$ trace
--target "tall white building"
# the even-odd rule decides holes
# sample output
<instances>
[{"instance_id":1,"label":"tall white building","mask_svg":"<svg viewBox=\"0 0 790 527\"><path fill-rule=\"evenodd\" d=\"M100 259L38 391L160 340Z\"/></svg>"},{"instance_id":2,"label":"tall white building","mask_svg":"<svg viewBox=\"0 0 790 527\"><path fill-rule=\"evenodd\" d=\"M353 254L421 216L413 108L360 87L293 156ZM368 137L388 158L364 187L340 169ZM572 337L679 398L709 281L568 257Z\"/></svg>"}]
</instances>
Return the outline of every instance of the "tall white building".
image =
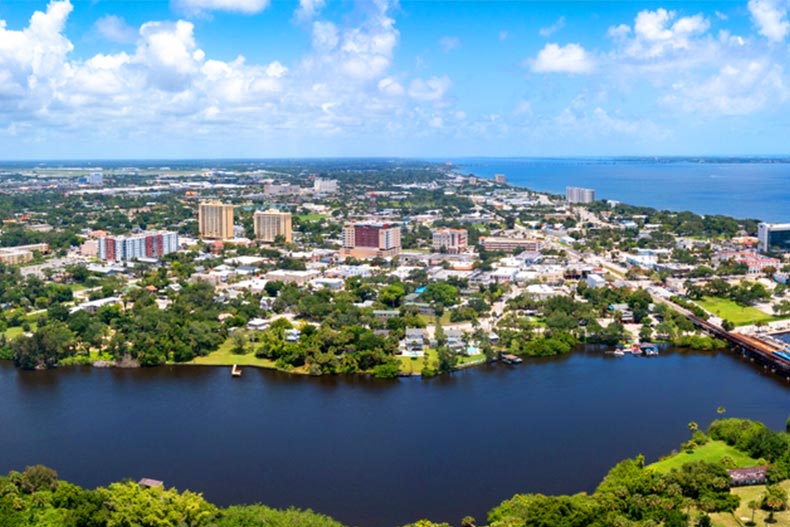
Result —
<instances>
[{"instance_id":1,"label":"tall white building","mask_svg":"<svg viewBox=\"0 0 790 527\"><path fill-rule=\"evenodd\" d=\"M158 258L178 250L178 236L176 232L156 231L150 231L131 236L103 236L98 239L98 256L101 260L112 261L129 261L141 258Z\"/></svg>"},{"instance_id":2,"label":"tall white building","mask_svg":"<svg viewBox=\"0 0 790 527\"><path fill-rule=\"evenodd\" d=\"M338 184L337 180L331 179L315 178L313 189L315 193L322 193L326 194L333 193L337 192L338 188Z\"/></svg>"},{"instance_id":3,"label":"tall white building","mask_svg":"<svg viewBox=\"0 0 790 527\"><path fill-rule=\"evenodd\" d=\"M591 203L595 201L595 190L586 188L567 186L566 189L566 201L569 203Z\"/></svg>"},{"instance_id":4,"label":"tall white building","mask_svg":"<svg viewBox=\"0 0 790 527\"><path fill-rule=\"evenodd\" d=\"M759 249L763 251L772 252L781 252L790 251L790 224L780 224L760 223L758 226L758 231Z\"/></svg>"}]
</instances>

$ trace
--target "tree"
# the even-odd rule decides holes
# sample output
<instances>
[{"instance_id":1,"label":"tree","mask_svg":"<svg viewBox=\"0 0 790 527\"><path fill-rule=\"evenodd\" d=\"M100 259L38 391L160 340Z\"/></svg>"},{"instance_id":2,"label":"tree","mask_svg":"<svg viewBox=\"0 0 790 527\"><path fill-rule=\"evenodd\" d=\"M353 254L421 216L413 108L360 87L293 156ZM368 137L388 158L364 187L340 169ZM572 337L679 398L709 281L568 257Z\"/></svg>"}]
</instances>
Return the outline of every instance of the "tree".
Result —
<instances>
[{"instance_id":1,"label":"tree","mask_svg":"<svg viewBox=\"0 0 790 527\"><path fill-rule=\"evenodd\" d=\"M786 491L780 486L775 484L773 485L768 485L762 498L761 507L770 511L779 511L783 510L787 507L788 497Z\"/></svg>"},{"instance_id":2,"label":"tree","mask_svg":"<svg viewBox=\"0 0 790 527\"><path fill-rule=\"evenodd\" d=\"M753 526L754 524L754 519L756 510L760 507L758 501L754 500L750 500L747 505L748 507L751 511L751 518L750 522Z\"/></svg>"},{"instance_id":3,"label":"tree","mask_svg":"<svg viewBox=\"0 0 790 527\"><path fill-rule=\"evenodd\" d=\"M407 294L402 283L394 283L382 288L379 294L379 301L384 304L390 307L396 307L400 305L402 299Z\"/></svg>"}]
</instances>

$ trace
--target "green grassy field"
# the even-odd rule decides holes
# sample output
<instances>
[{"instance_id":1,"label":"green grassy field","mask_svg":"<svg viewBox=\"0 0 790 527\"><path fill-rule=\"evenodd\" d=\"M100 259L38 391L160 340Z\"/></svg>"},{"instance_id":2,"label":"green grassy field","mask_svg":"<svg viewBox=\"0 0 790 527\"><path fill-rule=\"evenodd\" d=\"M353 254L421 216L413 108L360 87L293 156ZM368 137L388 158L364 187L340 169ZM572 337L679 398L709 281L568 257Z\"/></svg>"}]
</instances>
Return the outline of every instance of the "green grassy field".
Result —
<instances>
[{"instance_id":1,"label":"green grassy field","mask_svg":"<svg viewBox=\"0 0 790 527\"><path fill-rule=\"evenodd\" d=\"M215 366L231 366L235 364L242 366L253 366L272 369L277 369L274 361L268 359L256 357L252 350L252 346L248 344L249 353L241 355L232 353L233 343L232 338L228 338L216 351L204 356L198 357L187 364Z\"/></svg>"},{"instance_id":2,"label":"green grassy field","mask_svg":"<svg viewBox=\"0 0 790 527\"><path fill-rule=\"evenodd\" d=\"M424 357L413 358L407 357L398 357L400 364L400 371L407 374L420 373L425 365ZM438 366L438 356L435 349L427 349L425 352L428 358L428 363L431 368L436 369Z\"/></svg>"},{"instance_id":3,"label":"green grassy field","mask_svg":"<svg viewBox=\"0 0 790 527\"><path fill-rule=\"evenodd\" d=\"M753 307L741 306L731 300L717 297L705 297L697 302L701 307L714 314L733 323L737 326L751 324L762 321L767 322L778 319Z\"/></svg>"},{"instance_id":4,"label":"green grassy field","mask_svg":"<svg viewBox=\"0 0 790 527\"><path fill-rule=\"evenodd\" d=\"M753 500L759 501L765 492L765 486L749 486L731 489L731 493L741 497L740 504L734 513L719 513L711 514L712 523L714 527L741 527L752 518L752 510L748 508L748 503ZM774 527L790 527L790 511L783 511L775 513L774 517L776 523L768 524L764 521L768 516L768 512L757 509L754 515L754 520L758 526L770 525ZM783 488L790 493L790 481L786 481L779 483Z\"/></svg>"},{"instance_id":5,"label":"green grassy field","mask_svg":"<svg viewBox=\"0 0 790 527\"><path fill-rule=\"evenodd\" d=\"M9 328L4 332L5 338L9 341L23 334L23 330L21 326L16 326L18 327L13 327ZM37 322L29 322L30 326L30 331L34 333L37 329Z\"/></svg>"},{"instance_id":6,"label":"green grassy field","mask_svg":"<svg viewBox=\"0 0 790 527\"><path fill-rule=\"evenodd\" d=\"M308 214L296 215L296 219L301 222L311 222L323 219L329 217L329 216L325 214L313 213Z\"/></svg>"},{"instance_id":7,"label":"green grassy field","mask_svg":"<svg viewBox=\"0 0 790 527\"><path fill-rule=\"evenodd\" d=\"M718 463L722 458L726 456L730 457L738 468L749 467L758 465L757 461L746 454L728 445L722 441L716 441L712 440L702 446L696 447L692 453L681 451L674 455L670 456L648 466L650 468L659 472L664 473L669 471L674 468L679 468L685 463L695 461L704 461L712 463Z\"/></svg>"}]
</instances>

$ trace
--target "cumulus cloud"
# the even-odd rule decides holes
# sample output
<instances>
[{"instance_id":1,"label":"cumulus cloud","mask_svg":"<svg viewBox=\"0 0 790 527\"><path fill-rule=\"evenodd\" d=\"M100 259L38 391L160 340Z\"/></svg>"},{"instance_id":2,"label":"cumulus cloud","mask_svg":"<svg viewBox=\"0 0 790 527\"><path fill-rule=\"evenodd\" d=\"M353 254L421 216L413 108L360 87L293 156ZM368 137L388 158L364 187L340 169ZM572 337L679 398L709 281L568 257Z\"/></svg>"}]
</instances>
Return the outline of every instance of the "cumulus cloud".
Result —
<instances>
[{"instance_id":1,"label":"cumulus cloud","mask_svg":"<svg viewBox=\"0 0 790 527\"><path fill-rule=\"evenodd\" d=\"M566 21L564 16L561 16L555 23L549 26L540 28L538 32L540 36L547 38L565 27Z\"/></svg>"},{"instance_id":2,"label":"cumulus cloud","mask_svg":"<svg viewBox=\"0 0 790 527\"><path fill-rule=\"evenodd\" d=\"M715 74L700 82L680 81L673 84L671 93L662 98L662 103L685 112L693 112L705 115L745 115L764 110L777 103L787 101L790 95L783 76L783 69L779 66L763 60L750 60L725 65Z\"/></svg>"},{"instance_id":3,"label":"cumulus cloud","mask_svg":"<svg viewBox=\"0 0 790 527\"><path fill-rule=\"evenodd\" d=\"M453 82L446 76L414 78L403 72L393 72L393 56L400 37L388 0L373 0L353 6L353 14L332 21L321 19L318 3L313 2L313 20L304 25L311 46L301 57L288 63L276 60L255 64L242 55L230 60L220 60L203 50L194 23L184 20L147 22L135 29L130 49L113 53L103 52L90 57L71 56L73 45L63 32L72 7L70 0L52 0L45 11L35 12L26 27L12 30L0 19L0 136L32 144L63 144L63 138L79 135L88 144L108 143L170 147L178 142L188 146L202 136L210 147L210 137L234 136L233 144L258 144L264 137L291 138L344 136L371 137L384 131L412 136L430 129L431 125L456 126L463 122L449 95ZM132 31L119 19L106 18L101 24L106 38L130 43Z\"/></svg>"},{"instance_id":4,"label":"cumulus cloud","mask_svg":"<svg viewBox=\"0 0 790 527\"><path fill-rule=\"evenodd\" d=\"M98 34L108 41L120 44L133 44L137 40L138 34L136 30L127 24L123 18L113 15L107 15L98 19L94 24L94 28Z\"/></svg>"},{"instance_id":5,"label":"cumulus cloud","mask_svg":"<svg viewBox=\"0 0 790 527\"><path fill-rule=\"evenodd\" d=\"M460 38L453 36L445 36L440 39L439 44L444 53L448 53L453 50L459 47L461 44Z\"/></svg>"},{"instance_id":6,"label":"cumulus cloud","mask_svg":"<svg viewBox=\"0 0 790 527\"><path fill-rule=\"evenodd\" d=\"M434 77L427 79L418 78L413 80L409 87L408 93L411 98L417 101L437 102L442 100L452 84L451 80L446 76Z\"/></svg>"},{"instance_id":7,"label":"cumulus cloud","mask_svg":"<svg viewBox=\"0 0 790 527\"><path fill-rule=\"evenodd\" d=\"M790 23L787 18L787 7L786 3L773 0L749 0L748 6L753 22L758 29L759 33L769 40L775 42L780 42L784 40L790 32Z\"/></svg>"},{"instance_id":8,"label":"cumulus cloud","mask_svg":"<svg viewBox=\"0 0 790 527\"><path fill-rule=\"evenodd\" d=\"M531 61L531 65L532 71L542 73L563 73L584 74L592 72L594 68L594 59L580 44L573 43L562 46L555 43L549 43L539 52L536 58Z\"/></svg>"},{"instance_id":9,"label":"cumulus cloud","mask_svg":"<svg viewBox=\"0 0 790 527\"><path fill-rule=\"evenodd\" d=\"M654 11L644 10L637 14L632 31L630 26L623 24L609 28L608 35L624 43L623 52L630 57L639 58L657 58L674 51L688 49L693 39L706 33L710 27L709 21L702 14L678 18L676 12L660 8Z\"/></svg>"},{"instance_id":10,"label":"cumulus cloud","mask_svg":"<svg viewBox=\"0 0 790 527\"><path fill-rule=\"evenodd\" d=\"M174 0L176 7L188 13L197 14L204 12L219 11L235 12L245 14L253 14L261 12L268 7L270 0Z\"/></svg>"},{"instance_id":11,"label":"cumulus cloud","mask_svg":"<svg viewBox=\"0 0 790 527\"><path fill-rule=\"evenodd\" d=\"M295 13L297 18L301 20L306 20L311 19L321 11L325 5L326 0L299 0L299 6Z\"/></svg>"}]
</instances>

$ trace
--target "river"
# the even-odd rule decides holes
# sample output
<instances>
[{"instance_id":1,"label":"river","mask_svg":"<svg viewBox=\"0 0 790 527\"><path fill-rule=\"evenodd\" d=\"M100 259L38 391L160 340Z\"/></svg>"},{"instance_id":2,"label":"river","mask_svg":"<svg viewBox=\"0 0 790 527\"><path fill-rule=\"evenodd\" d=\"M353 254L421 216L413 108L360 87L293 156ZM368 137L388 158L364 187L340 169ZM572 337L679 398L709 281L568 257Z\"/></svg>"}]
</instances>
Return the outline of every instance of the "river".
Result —
<instances>
[{"instance_id":1,"label":"river","mask_svg":"<svg viewBox=\"0 0 790 527\"><path fill-rule=\"evenodd\" d=\"M274 506L308 507L361 527L394 527L423 517L456 523L467 513L483 519L487 510L517 492L569 493L592 489L617 460L644 452L649 461L669 452L688 437L687 422L694 420L706 427L723 405L729 416L745 416L781 429L790 411L790 386L729 353L664 353L658 358L631 357L613 358L589 351L553 359L529 360L519 367L488 366L430 380L402 379L390 382L358 378L310 378L245 368L242 378L231 378L228 368L175 367L129 370L70 368L41 372L24 372L0 362L0 472L40 463L56 468L62 478L87 486L103 485L118 479L149 477L164 480L168 486L199 491L216 504L262 502Z\"/></svg>"}]
</instances>

